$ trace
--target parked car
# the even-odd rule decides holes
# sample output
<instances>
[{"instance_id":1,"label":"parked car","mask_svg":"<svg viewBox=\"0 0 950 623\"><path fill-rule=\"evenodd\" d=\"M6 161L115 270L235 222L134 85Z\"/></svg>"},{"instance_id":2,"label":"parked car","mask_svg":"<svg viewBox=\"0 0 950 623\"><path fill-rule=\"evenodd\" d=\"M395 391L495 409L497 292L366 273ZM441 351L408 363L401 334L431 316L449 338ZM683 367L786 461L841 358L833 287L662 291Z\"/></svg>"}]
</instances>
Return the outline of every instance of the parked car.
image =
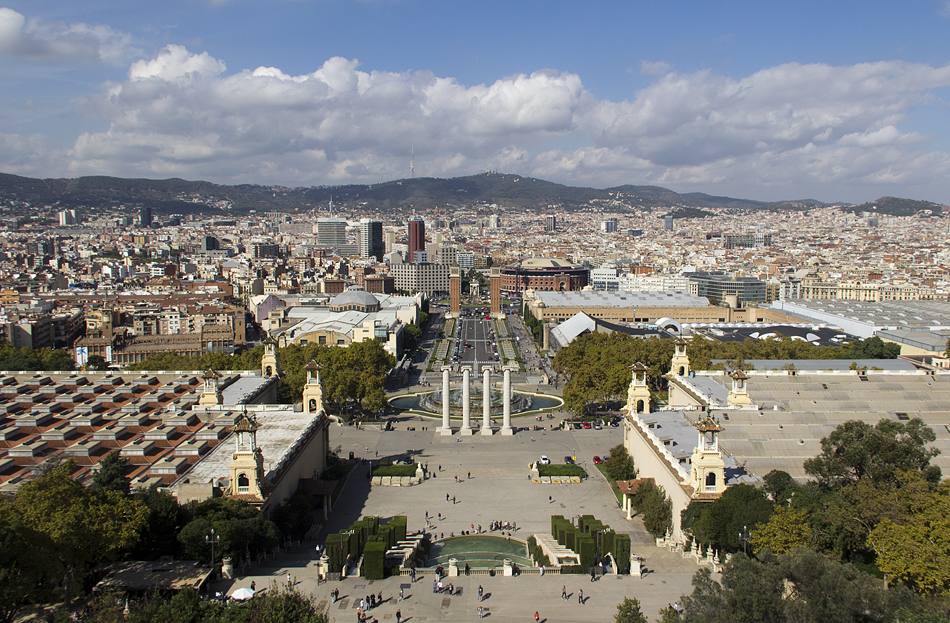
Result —
<instances>
[{"instance_id":1,"label":"parked car","mask_svg":"<svg viewBox=\"0 0 950 623\"><path fill-rule=\"evenodd\" d=\"M595 455L593 458L593 462L598 465L603 463L603 461L600 456Z\"/></svg>"},{"instance_id":2,"label":"parked car","mask_svg":"<svg viewBox=\"0 0 950 623\"><path fill-rule=\"evenodd\" d=\"M574 461L572 457L570 456L565 456L564 459L565 464L574 464Z\"/></svg>"},{"instance_id":3,"label":"parked car","mask_svg":"<svg viewBox=\"0 0 950 623\"><path fill-rule=\"evenodd\" d=\"M541 455L539 459L539 463L542 464L547 465L551 463L550 459L545 455Z\"/></svg>"},{"instance_id":4,"label":"parked car","mask_svg":"<svg viewBox=\"0 0 950 623\"><path fill-rule=\"evenodd\" d=\"M602 428L602 426L600 422L595 422L593 426L594 429L597 430L601 430Z\"/></svg>"},{"instance_id":5,"label":"parked car","mask_svg":"<svg viewBox=\"0 0 950 623\"><path fill-rule=\"evenodd\" d=\"M584 422L583 424L583 428L586 429L591 429L592 427L591 423L589 422Z\"/></svg>"}]
</instances>

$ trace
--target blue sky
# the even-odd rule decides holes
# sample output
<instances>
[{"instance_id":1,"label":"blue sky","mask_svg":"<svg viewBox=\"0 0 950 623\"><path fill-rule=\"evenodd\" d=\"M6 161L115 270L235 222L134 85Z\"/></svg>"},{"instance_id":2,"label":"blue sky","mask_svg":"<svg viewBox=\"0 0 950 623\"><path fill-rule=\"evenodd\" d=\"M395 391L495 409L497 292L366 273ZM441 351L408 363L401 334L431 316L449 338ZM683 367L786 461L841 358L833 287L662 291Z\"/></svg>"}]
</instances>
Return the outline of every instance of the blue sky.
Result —
<instances>
[{"instance_id":1,"label":"blue sky","mask_svg":"<svg viewBox=\"0 0 950 623\"><path fill-rule=\"evenodd\" d=\"M668 2L606 1L589 3L395 0L82 0L0 1L0 171L38 177L108 175L299 186L379 181L409 176L409 152L414 149L416 176L452 177L493 169L578 185L655 184L683 192L698 191L765 200L810 198L859 202L890 195L950 203L950 4L944 1L892 2Z\"/></svg>"}]
</instances>

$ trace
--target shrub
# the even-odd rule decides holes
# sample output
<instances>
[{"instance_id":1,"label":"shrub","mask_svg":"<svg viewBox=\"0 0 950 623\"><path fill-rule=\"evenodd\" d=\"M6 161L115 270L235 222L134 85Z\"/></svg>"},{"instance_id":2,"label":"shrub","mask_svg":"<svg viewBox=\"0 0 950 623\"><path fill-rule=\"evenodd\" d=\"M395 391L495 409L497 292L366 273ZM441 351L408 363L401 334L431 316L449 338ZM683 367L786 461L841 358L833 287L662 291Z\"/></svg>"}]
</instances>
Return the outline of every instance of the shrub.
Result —
<instances>
[{"instance_id":1,"label":"shrub","mask_svg":"<svg viewBox=\"0 0 950 623\"><path fill-rule=\"evenodd\" d=\"M395 538L396 542L402 541L406 540L407 532L407 516L395 516L390 519L387 525L392 525L395 532Z\"/></svg>"},{"instance_id":2,"label":"shrub","mask_svg":"<svg viewBox=\"0 0 950 623\"><path fill-rule=\"evenodd\" d=\"M418 465L414 464L412 465L399 465L379 466L372 469L371 474L372 476L391 477L415 477Z\"/></svg>"},{"instance_id":3,"label":"shrub","mask_svg":"<svg viewBox=\"0 0 950 623\"><path fill-rule=\"evenodd\" d=\"M586 477L586 472L582 466L576 465L553 464L545 465L540 463L537 467L540 476L571 476Z\"/></svg>"},{"instance_id":4,"label":"shrub","mask_svg":"<svg viewBox=\"0 0 950 623\"><path fill-rule=\"evenodd\" d=\"M577 539L577 547L574 551L579 554L581 566L588 568L594 566L596 555L596 544L593 538L586 536L582 536Z\"/></svg>"},{"instance_id":5,"label":"shrub","mask_svg":"<svg viewBox=\"0 0 950 623\"><path fill-rule=\"evenodd\" d=\"M364 549L361 573L363 577L369 580L376 580L383 579L385 574L385 554L387 547L385 542L381 541L371 541L366 544Z\"/></svg>"},{"instance_id":6,"label":"shrub","mask_svg":"<svg viewBox=\"0 0 950 623\"><path fill-rule=\"evenodd\" d=\"M327 535L325 542L325 550L329 560L329 568L330 572L341 572L343 565L343 559L341 553L341 535L337 533Z\"/></svg>"},{"instance_id":7,"label":"shrub","mask_svg":"<svg viewBox=\"0 0 950 623\"><path fill-rule=\"evenodd\" d=\"M631 542L628 534L615 534L614 539L614 546L612 554L618 566L619 573L624 574L629 573L630 569Z\"/></svg>"},{"instance_id":8,"label":"shrub","mask_svg":"<svg viewBox=\"0 0 950 623\"><path fill-rule=\"evenodd\" d=\"M589 572L589 568L585 568L583 565L565 565L560 567L561 575L570 574L585 574Z\"/></svg>"}]
</instances>

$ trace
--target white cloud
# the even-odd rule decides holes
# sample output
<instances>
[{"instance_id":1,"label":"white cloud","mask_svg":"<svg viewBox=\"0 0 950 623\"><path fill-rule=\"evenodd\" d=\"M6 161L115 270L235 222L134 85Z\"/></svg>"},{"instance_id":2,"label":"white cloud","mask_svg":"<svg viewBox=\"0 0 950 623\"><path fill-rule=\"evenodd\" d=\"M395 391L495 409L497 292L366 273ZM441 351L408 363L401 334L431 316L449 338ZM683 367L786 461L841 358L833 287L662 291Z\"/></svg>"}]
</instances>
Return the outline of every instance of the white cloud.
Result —
<instances>
[{"instance_id":1,"label":"white cloud","mask_svg":"<svg viewBox=\"0 0 950 623\"><path fill-rule=\"evenodd\" d=\"M641 69L640 71L641 75L663 75L670 71L671 65L668 63L660 61L658 62L652 62L644 60L645 61L641 61Z\"/></svg>"},{"instance_id":2,"label":"white cloud","mask_svg":"<svg viewBox=\"0 0 950 623\"><path fill-rule=\"evenodd\" d=\"M101 63L117 65L125 62L139 52L132 46L132 39L129 34L116 31L106 26L95 26L82 23L67 24L28 18L10 8L0 7L0 53L39 60L72 63Z\"/></svg>"},{"instance_id":3,"label":"white cloud","mask_svg":"<svg viewBox=\"0 0 950 623\"><path fill-rule=\"evenodd\" d=\"M424 71L398 73L361 70L356 59L331 58L309 74L290 75L272 66L228 74L224 61L173 44L152 58L131 64L127 79L83 100L82 104L109 126L107 131L81 133L64 163L60 154L50 163L69 175L90 174L201 178L215 181L308 184L379 181L408 175L409 147L414 146L417 175L448 177L494 168L565 182L601 186L641 183L754 197L784 198L809 196L841 198L850 193L910 195L899 186L945 193L950 164L948 154L926 150L927 136L902 130L903 118L912 108L931 105L931 90L950 85L950 68L894 62L841 66L789 64L768 68L738 80L707 71L665 74L624 102L597 99L576 74L545 70L502 78L492 83L470 86ZM46 176L53 173L29 158L19 160L16 170ZM7 144L0 166L9 170L16 151Z\"/></svg>"}]
</instances>

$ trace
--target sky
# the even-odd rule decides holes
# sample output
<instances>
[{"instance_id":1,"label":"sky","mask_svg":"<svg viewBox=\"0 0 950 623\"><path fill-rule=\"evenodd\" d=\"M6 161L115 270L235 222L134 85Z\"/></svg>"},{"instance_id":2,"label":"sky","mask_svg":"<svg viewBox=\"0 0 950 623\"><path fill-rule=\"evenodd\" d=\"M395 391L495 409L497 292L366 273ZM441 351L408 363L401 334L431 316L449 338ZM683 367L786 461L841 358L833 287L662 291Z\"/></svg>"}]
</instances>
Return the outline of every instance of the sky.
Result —
<instances>
[{"instance_id":1,"label":"sky","mask_svg":"<svg viewBox=\"0 0 950 623\"><path fill-rule=\"evenodd\" d=\"M597 188L634 184L768 201L806 199L859 203L891 195L950 204L950 0L745 2L610 0L582 2L478 0L0 0L0 172L43 178L95 175L302 186L371 183L409 177L412 162L416 177L456 177L490 170Z\"/></svg>"}]
</instances>

